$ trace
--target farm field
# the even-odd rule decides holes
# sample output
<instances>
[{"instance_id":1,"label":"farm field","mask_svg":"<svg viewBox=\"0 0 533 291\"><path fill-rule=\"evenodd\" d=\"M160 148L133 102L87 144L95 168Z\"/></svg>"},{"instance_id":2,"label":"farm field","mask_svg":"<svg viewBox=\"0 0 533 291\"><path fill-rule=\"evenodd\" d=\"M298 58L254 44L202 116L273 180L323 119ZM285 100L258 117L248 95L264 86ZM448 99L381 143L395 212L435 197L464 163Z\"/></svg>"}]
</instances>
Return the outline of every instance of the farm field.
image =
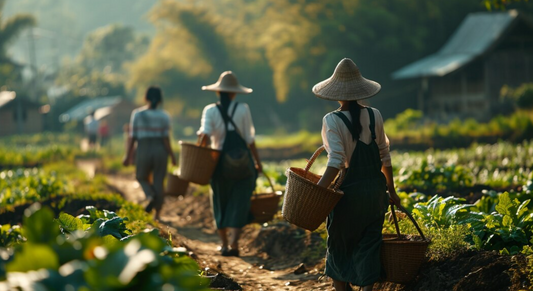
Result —
<instances>
[{"instance_id":1,"label":"farm field","mask_svg":"<svg viewBox=\"0 0 533 291\"><path fill-rule=\"evenodd\" d=\"M207 291L211 290L280 291L353 291L533 291L533 0L374 1L164 0L0 0L0 291ZM326 153L314 155L328 142L331 151L340 153L359 139L371 142L357 147L357 175L328 168ZM382 166L386 179L377 172L376 143L381 156L386 151L387 141L391 151L395 206L386 207L383 180L392 188L391 168ZM365 284L377 279L379 249L382 271L374 288L345 285L325 275L326 262L330 276ZM350 249L363 249L366 259L349 259ZM210 150L194 148L193 144L224 148L220 155ZM315 187L323 174L320 185L328 183L347 193ZM252 163L263 172L255 179ZM188 175L189 169L205 176L201 178ZM324 221L329 213L334 223ZM186 153L191 148L202 154Z\"/></svg>"},{"instance_id":2,"label":"farm field","mask_svg":"<svg viewBox=\"0 0 533 291\"><path fill-rule=\"evenodd\" d=\"M15 147L29 140L0 140L0 202L1 246L0 291L12 288L35 288L23 290L66 290L72 286L78 290L153 290L157 288L164 290L237 290L332 290L331 281L323 276L326 232L323 226L311 233L285 222L280 214L265 225L252 224L245 227L241 243L241 258L218 256L217 239L209 206L209 187L192 185L184 197L166 197L161 220L155 221L143 211L144 197L130 167L125 169L115 166L113 161L120 158L120 149L112 145L94 152L80 152L77 137L32 136L31 147ZM533 214L530 201L533 196L533 143L528 141L518 144L502 142L494 144L475 144L465 149L392 152L396 183L403 205L412 212L425 234L432 240L427 255L427 259L415 281L405 285L382 282L375 290L529 290L533 279L530 274L533 267ZM304 167L305 158L264 163L265 172L274 180L276 190L284 190L286 180L285 171L289 166ZM408 220L400 220L401 233L417 233ZM325 167L325 154L314 163L311 171L321 173ZM257 192L270 192L264 176L258 179ZM394 233L394 227L388 221L383 232ZM38 260L27 260L31 257L42 258Z\"/></svg>"}]
</instances>

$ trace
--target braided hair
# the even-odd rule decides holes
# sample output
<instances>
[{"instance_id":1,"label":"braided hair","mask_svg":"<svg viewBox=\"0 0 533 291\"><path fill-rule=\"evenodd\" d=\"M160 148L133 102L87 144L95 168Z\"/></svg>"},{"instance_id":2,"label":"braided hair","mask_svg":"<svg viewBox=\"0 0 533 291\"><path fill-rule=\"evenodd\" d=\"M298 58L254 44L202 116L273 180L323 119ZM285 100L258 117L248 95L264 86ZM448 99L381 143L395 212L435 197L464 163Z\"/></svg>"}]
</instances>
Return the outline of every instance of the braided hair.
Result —
<instances>
[{"instance_id":1,"label":"braided hair","mask_svg":"<svg viewBox=\"0 0 533 291\"><path fill-rule=\"evenodd\" d=\"M219 92L221 106L226 115L228 114L229 107L231 102L230 93L226 92Z\"/></svg>"},{"instance_id":2,"label":"braided hair","mask_svg":"<svg viewBox=\"0 0 533 291\"><path fill-rule=\"evenodd\" d=\"M160 102L162 102L162 92L160 88L156 86L150 86L147 90L145 94L145 99L150 102L149 108L151 109L155 109Z\"/></svg>"},{"instance_id":3,"label":"braided hair","mask_svg":"<svg viewBox=\"0 0 533 291\"><path fill-rule=\"evenodd\" d=\"M362 131L362 127L360 119L361 111L362 108L365 108L356 100L354 101L349 101L349 110L352 120L352 124L353 128L352 132L356 135L351 137L355 140L356 139L358 140Z\"/></svg>"}]
</instances>

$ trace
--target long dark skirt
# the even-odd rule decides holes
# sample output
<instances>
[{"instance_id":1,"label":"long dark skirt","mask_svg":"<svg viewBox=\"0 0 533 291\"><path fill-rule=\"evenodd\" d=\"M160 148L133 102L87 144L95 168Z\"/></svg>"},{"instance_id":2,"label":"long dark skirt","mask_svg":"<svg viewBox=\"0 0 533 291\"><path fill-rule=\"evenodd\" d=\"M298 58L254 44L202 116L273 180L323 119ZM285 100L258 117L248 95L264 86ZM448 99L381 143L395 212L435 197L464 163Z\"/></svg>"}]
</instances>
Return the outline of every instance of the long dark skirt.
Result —
<instances>
[{"instance_id":1,"label":"long dark skirt","mask_svg":"<svg viewBox=\"0 0 533 291\"><path fill-rule=\"evenodd\" d=\"M254 171L255 174L247 178L240 180L234 180L223 178L218 168L211 180L212 194L211 201L217 230L228 227L235 228L241 228L252 221L253 217L250 211L251 201L251 197L256 186L257 173Z\"/></svg>"}]
</instances>

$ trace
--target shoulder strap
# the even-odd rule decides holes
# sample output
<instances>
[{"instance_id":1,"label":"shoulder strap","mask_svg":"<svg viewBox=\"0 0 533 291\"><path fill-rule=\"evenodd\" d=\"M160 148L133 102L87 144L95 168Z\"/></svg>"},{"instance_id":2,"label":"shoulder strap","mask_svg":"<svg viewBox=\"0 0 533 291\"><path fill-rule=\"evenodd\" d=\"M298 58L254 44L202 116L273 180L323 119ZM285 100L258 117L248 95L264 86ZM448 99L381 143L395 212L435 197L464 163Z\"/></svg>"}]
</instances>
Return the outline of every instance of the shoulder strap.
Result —
<instances>
[{"instance_id":1,"label":"shoulder strap","mask_svg":"<svg viewBox=\"0 0 533 291\"><path fill-rule=\"evenodd\" d=\"M369 128L370 130L372 135L372 139L374 140L376 139L375 126L375 118L374 113L372 109L373 108L367 107L367 110L369 114L370 120Z\"/></svg>"},{"instance_id":2,"label":"shoulder strap","mask_svg":"<svg viewBox=\"0 0 533 291\"><path fill-rule=\"evenodd\" d=\"M217 101L216 105L221 115L224 120L226 127L228 122L232 121L232 117L233 117L236 111L238 104L238 102L234 102L235 104L232 111L231 116L228 116L227 111L225 114L222 108L220 103L218 102ZM231 123L235 126L233 122Z\"/></svg>"},{"instance_id":3,"label":"shoulder strap","mask_svg":"<svg viewBox=\"0 0 533 291\"><path fill-rule=\"evenodd\" d=\"M226 132L228 131L227 123L229 122L233 125L235 130L241 138L245 143L248 148L249 148L249 146L243 136L240 132L238 128L231 117L224 113L222 108L220 104L217 103L216 105L222 116L225 122ZM234 113L235 113L237 104L236 104L232 113L232 117Z\"/></svg>"},{"instance_id":4,"label":"shoulder strap","mask_svg":"<svg viewBox=\"0 0 533 291\"><path fill-rule=\"evenodd\" d=\"M355 140L355 135L353 131L353 126L349 119L341 112L340 111L336 111L332 113L339 117L344 123L349 130L352 136L352 140Z\"/></svg>"},{"instance_id":5,"label":"shoulder strap","mask_svg":"<svg viewBox=\"0 0 533 291\"><path fill-rule=\"evenodd\" d=\"M239 103L237 102L233 102L235 103L232 113L230 117L231 120L235 114L237 107Z\"/></svg>"},{"instance_id":6,"label":"shoulder strap","mask_svg":"<svg viewBox=\"0 0 533 291\"><path fill-rule=\"evenodd\" d=\"M224 121L224 124L227 132L227 127L228 121L227 112L226 114L219 103L216 103L216 106Z\"/></svg>"}]
</instances>

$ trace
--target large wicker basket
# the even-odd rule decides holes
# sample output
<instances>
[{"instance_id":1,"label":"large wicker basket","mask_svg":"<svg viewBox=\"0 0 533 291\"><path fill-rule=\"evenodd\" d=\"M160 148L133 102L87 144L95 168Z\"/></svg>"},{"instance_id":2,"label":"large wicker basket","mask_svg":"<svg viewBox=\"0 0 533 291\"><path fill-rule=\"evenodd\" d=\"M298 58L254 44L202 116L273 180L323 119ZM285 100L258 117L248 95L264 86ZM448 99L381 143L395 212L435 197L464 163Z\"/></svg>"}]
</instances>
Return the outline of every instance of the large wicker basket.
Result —
<instances>
[{"instance_id":1,"label":"large wicker basket","mask_svg":"<svg viewBox=\"0 0 533 291\"><path fill-rule=\"evenodd\" d=\"M192 182L200 185L204 185L208 184L218 163L220 151L190 143L180 141L181 149L179 163L180 172L179 177L184 180Z\"/></svg>"},{"instance_id":2,"label":"large wicker basket","mask_svg":"<svg viewBox=\"0 0 533 291\"><path fill-rule=\"evenodd\" d=\"M283 218L292 223L298 226L311 231L315 230L326 218L341 198L343 194L338 188L342 181L343 170L341 172L333 189L329 189L318 186L317 184L321 177L309 171L309 170L320 153L325 149L322 145L315 152L307 164L305 169L290 167L286 173L288 177L285 196L282 211Z\"/></svg>"},{"instance_id":3,"label":"large wicker basket","mask_svg":"<svg viewBox=\"0 0 533 291\"><path fill-rule=\"evenodd\" d=\"M176 197L180 196L184 196L186 194L189 184L189 182L180 178L177 174L169 173L167 175L167 180L166 184L165 193L167 195Z\"/></svg>"},{"instance_id":4,"label":"large wicker basket","mask_svg":"<svg viewBox=\"0 0 533 291\"><path fill-rule=\"evenodd\" d=\"M391 210L395 225L397 234L383 234L383 243L381 251L381 259L386 275L385 281L404 284L410 282L416 277L421 266L425 260L425 254L430 241L426 238L416 222L410 214L402 207L399 208L406 213L409 218L414 224L421 236L411 236L401 235L399 229L393 204Z\"/></svg>"},{"instance_id":5,"label":"large wicker basket","mask_svg":"<svg viewBox=\"0 0 533 291\"><path fill-rule=\"evenodd\" d=\"M251 202L251 211L254 216L254 222L261 224L265 223L273 219L274 215L278 212L280 199L283 193L275 190L272 183L270 178L264 173L263 174L269 183L269 184L273 192L267 193L256 193L252 195Z\"/></svg>"}]
</instances>

